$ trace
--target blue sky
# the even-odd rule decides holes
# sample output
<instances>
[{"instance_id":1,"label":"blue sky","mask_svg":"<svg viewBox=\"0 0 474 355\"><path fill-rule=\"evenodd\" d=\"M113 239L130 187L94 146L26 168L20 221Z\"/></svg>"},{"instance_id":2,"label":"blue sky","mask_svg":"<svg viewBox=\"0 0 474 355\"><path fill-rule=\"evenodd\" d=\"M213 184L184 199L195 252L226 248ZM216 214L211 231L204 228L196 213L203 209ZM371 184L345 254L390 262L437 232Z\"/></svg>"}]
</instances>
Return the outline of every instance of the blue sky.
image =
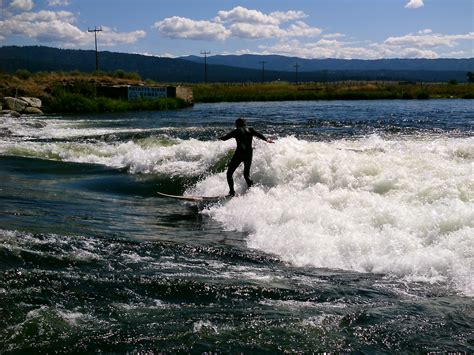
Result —
<instances>
[{"instance_id":1,"label":"blue sky","mask_svg":"<svg viewBox=\"0 0 474 355\"><path fill-rule=\"evenodd\" d=\"M202 50L210 51L211 55L226 54L276 54L309 58L377 59L386 58L474 58L474 0L260 0L248 1L214 0L0 0L0 45L41 45L63 48L94 49L94 35L88 32L88 28L101 27L103 31L98 34L99 50L174 57L189 55L199 55Z\"/></svg>"}]
</instances>

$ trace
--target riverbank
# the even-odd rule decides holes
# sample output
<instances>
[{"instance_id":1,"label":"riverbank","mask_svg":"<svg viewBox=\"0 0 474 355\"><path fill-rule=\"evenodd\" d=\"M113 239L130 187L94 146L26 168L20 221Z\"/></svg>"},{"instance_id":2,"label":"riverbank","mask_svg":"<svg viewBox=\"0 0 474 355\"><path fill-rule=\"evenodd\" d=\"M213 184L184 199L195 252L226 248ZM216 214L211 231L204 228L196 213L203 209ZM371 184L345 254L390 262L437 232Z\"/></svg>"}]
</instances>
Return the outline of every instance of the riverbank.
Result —
<instances>
[{"instance_id":1,"label":"riverbank","mask_svg":"<svg viewBox=\"0 0 474 355\"><path fill-rule=\"evenodd\" d=\"M101 86L118 86L122 85L147 86L169 86L169 83L159 83L149 80L142 80L137 73L127 73L119 70L113 73L103 73L57 72L32 74L26 71L19 71L14 75L0 74L0 99L9 96L13 97L26 96L39 98L43 104L42 110L46 113L91 113L148 110L168 110L188 107L193 104L177 98L132 101L102 96L98 92L97 88ZM202 103L260 101L326 100L331 100L420 99L458 98L474 99L474 84L453 82L432 84L404 82L365 82L345 81L330 83L304 83L296 85L288 82L257 83L237 84L231 83L191 84L195 102Z\"/></svg>"},{"instance_id":2,"label":"riverbank","mask_svg":"<svg viewBox=\"0 0 474 355\"><path fill-rule=\"evenodd\" d=\"M98 88L106 86L162 86L162 84L147 80L141 80L138 74L119 71L112 73L95 73L91 74L76 72L57 72L32 74L25 71L19 71L14 75L0 74L0 98L26 96L38 98L42 101L42 108L45 113L94 113L151 110L169 110L190 107L192 103L179 98L173 97L154 99L127 100L114 97L102 96Z\"/></svg>"},{"instance_id":3,"label":"riverbank","mask_svg":"<svg viewBox=\"0 0 474 355\"><path fill-rule=\"evenodd\" d=\"M474 98L474 83L441 83L433 84L398 82L346 82L324 83L305 83L297 85L285 82L275 82L259 84L198 84L193 86L194 98L195 102L211 103L216 102L261 101L321 100L362 100L385 99L425 99L458 98L470 99Z\"/></svg>"}]
</instances>

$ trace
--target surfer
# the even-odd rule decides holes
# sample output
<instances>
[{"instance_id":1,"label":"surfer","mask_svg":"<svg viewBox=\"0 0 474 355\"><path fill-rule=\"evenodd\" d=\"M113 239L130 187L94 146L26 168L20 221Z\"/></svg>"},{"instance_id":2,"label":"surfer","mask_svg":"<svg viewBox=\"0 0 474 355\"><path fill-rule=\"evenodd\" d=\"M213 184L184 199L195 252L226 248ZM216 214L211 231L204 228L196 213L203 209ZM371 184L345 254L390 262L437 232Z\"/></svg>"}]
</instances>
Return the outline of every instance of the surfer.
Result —
<instances>
[{"instance_id":1,"label":"surfer","mask_svg":"<svg viewBox=\"0 0 474 355\"><path fill-rule=\"evenodd\" d=\"M233 156L228 166L227 173L227 180L229 187L229 196L235 196L233 177L234 172L241 163L244 162L244 170L243 174L248 187L252 187L253 182L250 178L250 169L252 161L253 150L252 145L252 141L254 136L269 143L273 143L273 141L267 138L262 134L250 127L247 127L247 121L243 118L238 118L235 122L236 129L221 137L218 139L225 141L231 138L235 138L236 140L237 146Z\"/></svg>"}]
</instances>

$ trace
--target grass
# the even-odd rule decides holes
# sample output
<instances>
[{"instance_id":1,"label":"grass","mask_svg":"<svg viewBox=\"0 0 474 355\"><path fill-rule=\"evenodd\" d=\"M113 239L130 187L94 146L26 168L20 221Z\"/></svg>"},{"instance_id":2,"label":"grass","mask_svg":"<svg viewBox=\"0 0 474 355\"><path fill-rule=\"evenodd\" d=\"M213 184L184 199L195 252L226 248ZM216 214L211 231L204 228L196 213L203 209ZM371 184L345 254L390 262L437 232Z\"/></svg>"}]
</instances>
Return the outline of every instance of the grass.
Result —
<instances>
[{"instance_id":1,"label":"grass","mask_svg":"<svg viewBox=\"0 0 474 355\"><path fill-rule=\"evenodd\" d=\"M362 100L385 99L418 99L441 98L474 98L474 84L454 84L444 83L432 84L385 82L369 82L365 83L357 82L315 83L304 83L299 85L283 82L273 82L275 83L255 84L199 84L193 85L194 97L194 102L225 102L248 101L271 101L294 100Z\"/></svg>"},{"instance_id":2,"label":"grass","mask_svg":"<svg viewBox=\"0 0 474 355\"><path fill-rule=\"evenodd\" d=\"M356 100L401 99L459 98L474 99L474 83L459 83L453 82L432 84L401 82L352 82L318 83L304 83L297 85L288 82L254 83L239 84L235 83L185 84L193 88L195 102L204 102L208 103L219 102L271 101L302 100ZM110 73L98 72L94 73L70 72L45 72L31 73L21 69L14 75L0 74L0 96L31 96L41 98L45 112L65 113L94 112L110 112L140 110L163 110L187 107L187 103L178 99L169 99L130 101L123 101L97 96L96 87L100 85L149 85L166 86L171 84L158 83L151 80L142 80L137 73L127 73L121 70Z\"/></svg>"},{"instance_id":3,"label":"grass","mask_svg":"<svg viewBox=\"0 0 474 355\"><path fill-rule=\"evenodd\" d=\"M69 72L40 72L32 74L22 70L13 75L0 74L0 96L29 96L41 98L43 105L42 110L47 113L93 113L150 110L168 110L189 107L187 103L181 99L171 98L152 100L145 100L129 101L97 96L96 85L161 85L150 80L142 81L137 73L129 73L119 70L112 73L82 73L77 71Z\"/></svg>"}]
</instances>

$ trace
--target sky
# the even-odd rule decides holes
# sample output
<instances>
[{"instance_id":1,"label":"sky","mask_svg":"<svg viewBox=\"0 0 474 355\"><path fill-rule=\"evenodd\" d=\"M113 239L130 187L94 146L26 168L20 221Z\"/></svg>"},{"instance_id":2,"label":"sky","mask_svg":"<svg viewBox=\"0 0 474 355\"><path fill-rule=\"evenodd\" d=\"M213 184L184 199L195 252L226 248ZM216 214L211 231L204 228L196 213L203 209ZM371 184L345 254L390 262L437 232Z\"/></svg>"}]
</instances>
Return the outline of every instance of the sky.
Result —
<instances>
[{"instance_id":1,"label":"sky","mask_svg":"<svg viewBox=\"0 0 474 355\"><path fill-rule=\"evenodd\" d=\"M0 0L0 46L13 45L41 45L60 48L83 49L94 49L94 33L87 30L97 28L103 30L97 33L99 50L169 57L197 55L207 51L211 55L242 54L274 54L307 58L375 59L386 58L474 58L474 0L256 0L250 1L212 0Z\"/></svg>"}]
</instances>

